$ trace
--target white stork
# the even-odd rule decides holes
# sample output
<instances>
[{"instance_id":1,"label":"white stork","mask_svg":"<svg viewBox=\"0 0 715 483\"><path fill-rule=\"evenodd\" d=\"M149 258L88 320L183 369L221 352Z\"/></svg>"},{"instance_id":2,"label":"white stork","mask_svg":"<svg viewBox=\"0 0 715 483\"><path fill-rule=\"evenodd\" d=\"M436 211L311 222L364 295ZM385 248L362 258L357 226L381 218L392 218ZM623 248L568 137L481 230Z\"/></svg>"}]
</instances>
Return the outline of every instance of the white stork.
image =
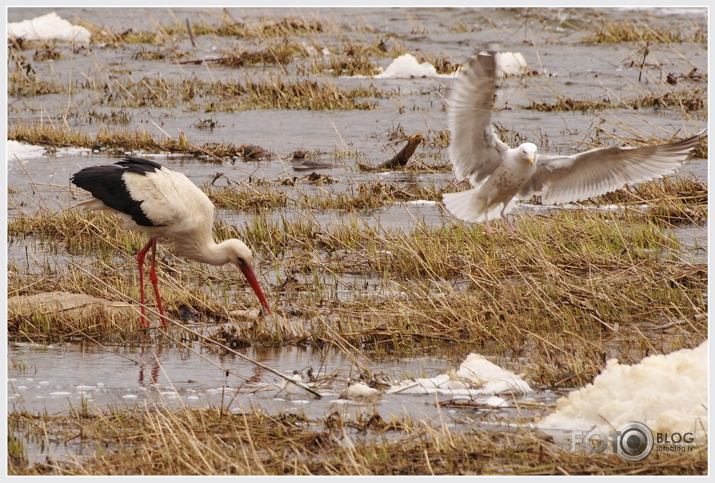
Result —
<instances>
[{"instance_id":1,"label":"white stork","mask_svg":"<svg viewBox=\"0 0 715 483\"><path fill-rule=\"evenodd\" d=\"M155 255L157 238L168 238L173 240L176 253L189 259L214 265L233 263L241 270L258 297L265 313L271 312L252 267L252 251L239 239L231 239L218 243L214 241L212 232L214 213L214 207L206 194L202 191L182 173L172 171L155 162L135 157L127 157L112 165L87 167L72 175L71 181L77 186L90 192L93 198L83 202L78 205L91 210L105 210L115 213L123 219L125 228L148 233L150 240L137 255L139 274L141 310L141 321L145 328L149 326L145 311L145 298L143 274L144 259L148 251L152 250L149 276L153 286L157 304L163 327L167 326L155 271Z\"/></svg>"}]
</instances>

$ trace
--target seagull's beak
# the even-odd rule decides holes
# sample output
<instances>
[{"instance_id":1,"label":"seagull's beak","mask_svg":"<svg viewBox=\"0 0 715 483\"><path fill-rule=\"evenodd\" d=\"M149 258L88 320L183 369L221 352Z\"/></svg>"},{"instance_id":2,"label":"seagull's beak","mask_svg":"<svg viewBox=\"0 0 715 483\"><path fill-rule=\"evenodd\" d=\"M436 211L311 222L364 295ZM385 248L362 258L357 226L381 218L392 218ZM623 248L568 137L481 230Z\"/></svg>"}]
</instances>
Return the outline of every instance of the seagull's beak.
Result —
<instances>
[{"instance_id":1,"label":"seagull's beak","mask_svg":"<svg viewBox=\"0 0 715 483\"><path fill-rule=\"evenodd\" d=\"M529 161L531 165L533 165L535 160L534 157L529 157L528 160Z\"/></svg>"},{"instance_id":2,"label":"seagull's beak","mask_svg":"<svg viewBox=\"0 0 715 483\"><path fill-rule=\"evenodd\" d=\"M260 302L263 309L262 312L265 314L270 314L270 309L266 299L255 274L251 266L247 264L245 265L239 263L239 267L254 291L258 298Z\"/></svg>"}]
</instances>

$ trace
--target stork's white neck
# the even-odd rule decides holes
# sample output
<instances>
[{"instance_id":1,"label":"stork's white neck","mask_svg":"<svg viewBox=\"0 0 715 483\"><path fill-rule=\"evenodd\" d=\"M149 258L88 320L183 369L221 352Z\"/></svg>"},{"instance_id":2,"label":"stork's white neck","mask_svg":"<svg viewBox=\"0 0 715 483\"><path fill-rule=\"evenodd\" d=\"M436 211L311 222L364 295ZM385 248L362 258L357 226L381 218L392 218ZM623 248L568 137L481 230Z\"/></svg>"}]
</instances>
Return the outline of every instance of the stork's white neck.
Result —
<instances>
[{"instance_id":1,"label":"stork's white neck","mask_svg":"<svg viewBox=\"0 0 715 483\"><path fill-rule=\"evenodd\" d=\"M232 262L236 263L240 259L250 263L252 256L250 249L242 242L236 239L230 239L217 243L212 239L199 241L190 244L177 242L175 248L178 255L203 263L220 266Z\"/></svg>"},{"instance_id":2,"label":"stork's white neck","mask_svg":"<svg viewBox=\"0 0 715 483\"><path fill-rule=\"evenodd\" d=\"M218 266L228 264L231 260L231 255L232 251L226 243L228 240L217 244L214 240L210 240L210 242L205 245L203 251L197 254L197 255L194 259L200 262Z\"/></svg>"}]
</instances>

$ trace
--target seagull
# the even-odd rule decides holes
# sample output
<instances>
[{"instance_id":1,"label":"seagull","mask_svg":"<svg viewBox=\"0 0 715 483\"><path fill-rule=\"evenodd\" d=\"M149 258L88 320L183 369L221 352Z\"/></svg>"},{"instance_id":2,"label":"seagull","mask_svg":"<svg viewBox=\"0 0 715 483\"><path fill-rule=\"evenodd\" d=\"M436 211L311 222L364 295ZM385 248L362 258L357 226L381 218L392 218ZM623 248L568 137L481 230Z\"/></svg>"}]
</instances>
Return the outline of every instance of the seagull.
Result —
<instances>
[{"instance_id":1,"label":"seagull","mask_svg":"<svg viewBox=\"0 0 715 483\"><path fill-rule=\"evenodd\" d=\"M491 125L491 115L496 89L495 54L482 52L471 58L462 69L448 100L448 121L451 137L449 155L457 181L467 179L474 188L466 191L444 194L443 201L448 211L457 218L470 222L485 223L486 232L493 233L489 221L499 216L506 221L508 231L517 231L506 215L514 209L517 200L529 199L533 195L540 194L542 202L552 204L580 201L618 189L628 183L634 184L672 173L676 167L689 158L692 150L706 135L706 130L681 141L653 146L639 147L602 147L571 155L552 155L540 154L536 144L526 142L512 149L497 137Z\"/></svg>"},{"instance_id":2,"label":"seagull","mask_svg":"<svg viewBox=\"0 0 715 483\"><path fill-rule=\"evenodd\" d=\"M212 233L214 213L214 206L206 194L182 173L173 171L153 161L135 157L127 157L114 164L84 168L73 174L71 180L75 185L88 191L93 197L77 206L91 210L104 210L114 213L124 220L124 229L136 230L148 234L150 239L137 255L141 304L141 325L149 327L145 312L145 297L143 277L143 266L147 252L151 249L151 266L149 271L163 328L167 325L158 285L158 280L155 270L156 243L159 238L168 238L173 240L177 254L193 260L214 265L234 264L241 270L259 299L264 313L271 313L268 304L252 268L252 251L239 239L231 239L216 243Z\"/></svg>"}]
</instances>

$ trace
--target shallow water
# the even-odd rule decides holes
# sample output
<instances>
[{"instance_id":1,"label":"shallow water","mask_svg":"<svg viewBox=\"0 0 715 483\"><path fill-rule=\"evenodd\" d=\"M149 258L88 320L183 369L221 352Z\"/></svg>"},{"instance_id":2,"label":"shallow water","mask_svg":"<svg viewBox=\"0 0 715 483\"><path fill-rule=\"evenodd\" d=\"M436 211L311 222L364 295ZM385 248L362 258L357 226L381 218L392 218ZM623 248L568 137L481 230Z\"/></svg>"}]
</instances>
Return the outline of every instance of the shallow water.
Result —
<instances>
[{"instance_id":1,"label":"shallow water","mask_svg":"<svg viewBox=\"0 0 715 483\"><path fill-rule=\"evenodd\" d=\"M390 360L372 361L362 358L355 362L352 355L330 348L298 347L256 348L238 349L241 353L290 377L298 372L306 383L310 372L317 382L316 388L323 397L319 399L279 377L232 354L209 351L195 343L182 348L164 347L160 342L142 347L100 347L90 344L44 345L12 342L9 346L8 406L10 411L28 411L34 414L65 415L70 409L95 408L131 409L136 406L143 407L195 408L204 407L222 408L231 414L259 410L269 414L297 414L319 422L335 412L347 420L378 414L387 422L393 416L418 420L437 426L448 425L454 431L464 431L481 427L490 429L514 418L530 418L551 408L561 393L545 390L518 396L502 395L505 407L494 407L488 396L445 395L385 394L375 402L357 402L338 397L352 382L362 381L363 366L382 382L391 383L436 375L458 367L461 361L437 355ZM49 456L56 459L82 454L82 444L50 444L44 447L20 434L16 434L28 448L28 457L33 461L42 461ZM479 409L450 407L449 403L478 405ZM507 360L497 362L514 365Z\"/></svg>"}]
</instances>

